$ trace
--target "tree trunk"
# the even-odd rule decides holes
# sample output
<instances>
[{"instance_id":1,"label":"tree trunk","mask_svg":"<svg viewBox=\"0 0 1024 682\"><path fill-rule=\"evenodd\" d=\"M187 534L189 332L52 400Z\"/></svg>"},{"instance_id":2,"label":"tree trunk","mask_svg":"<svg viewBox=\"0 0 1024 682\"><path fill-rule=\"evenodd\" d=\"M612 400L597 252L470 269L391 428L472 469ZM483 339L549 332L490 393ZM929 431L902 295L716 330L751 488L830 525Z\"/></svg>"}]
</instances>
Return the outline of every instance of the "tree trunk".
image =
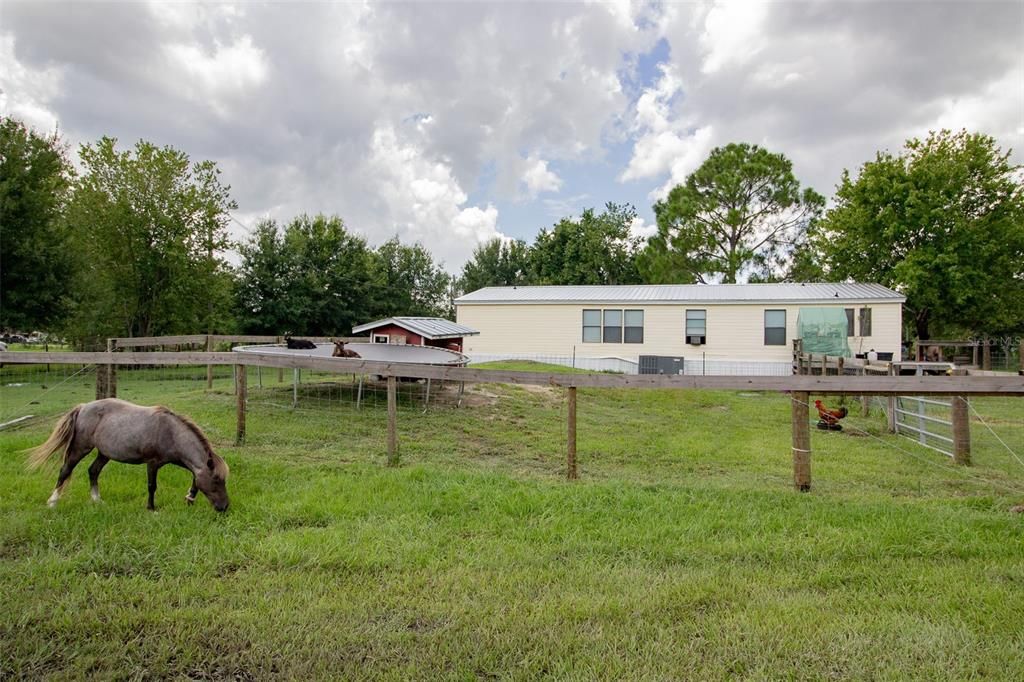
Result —
<instances>
[{"instance_id":1,"label":"tree trunk","mask_svg":"<svg viewBox=\"0 0 1024 682\"><path fill-rule=\"evenodd\" d=\"M915 313L915 322L918 339L922 341L929 340L930 336L929 329L930 311L927 307Z\"/></svg>"}]
</instances>

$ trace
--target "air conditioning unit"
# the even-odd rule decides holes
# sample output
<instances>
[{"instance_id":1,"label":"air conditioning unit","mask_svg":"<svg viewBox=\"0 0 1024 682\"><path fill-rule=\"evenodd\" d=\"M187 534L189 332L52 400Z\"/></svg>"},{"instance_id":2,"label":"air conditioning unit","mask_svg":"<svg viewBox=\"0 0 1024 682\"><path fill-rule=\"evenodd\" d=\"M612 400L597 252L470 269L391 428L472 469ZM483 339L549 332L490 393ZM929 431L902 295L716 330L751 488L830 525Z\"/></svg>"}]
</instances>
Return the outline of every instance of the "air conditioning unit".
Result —
<instances>
[{"instance_id":1,"label":"air conditioning unit","mask_svg":"<svg viewBox=\"0 0 1024 682\"><path fill-rule=\"evenodd\" d=\"M684 374L684 357L640 355L638 359L638 374L659 374L680 375Z\"/></svg>"},{"instance_id":2,"label":"air conditioning unit","mask_svg":"<svg viewBox=\"0 0 1024 682\"><path fill-rule=\"evenodd\" d=\"M693 335L687 337L687 343L690 345L704 345L706 337L702 336Z\"/></svg>"}]
</instances>

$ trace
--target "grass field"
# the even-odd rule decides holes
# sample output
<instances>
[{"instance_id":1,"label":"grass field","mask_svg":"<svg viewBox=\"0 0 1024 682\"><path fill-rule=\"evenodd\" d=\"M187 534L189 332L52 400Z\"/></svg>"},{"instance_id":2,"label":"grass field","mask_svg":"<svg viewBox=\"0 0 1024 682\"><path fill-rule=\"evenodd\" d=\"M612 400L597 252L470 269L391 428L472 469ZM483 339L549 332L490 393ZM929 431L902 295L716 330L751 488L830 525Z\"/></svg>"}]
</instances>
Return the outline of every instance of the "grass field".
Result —
<instances>
[{"instance_id":1,"label":"grass field","mask_svg":"<svg viewBox=\"0 0 1024 682\"><path fill-rule=\"evenodd\" d=\"M220 516L202 499L192 508L182 503L190 476L169 467L161 471L156 513L146 512L145 468L111 463L101 477L102 504L89 501L86 459L56 510L45 507L56 471L27 473L20 450L42 441L60 411L92 396L92 375L45 375L18 375L6 367L0 383L3 417L29 412L49 418L0 434L0 679L823 679L1024 679L1024 516L1009 510L1024 501L1024 466L992 433L1024 457L1024 399L973 400L974 468L954 468L944 456L885 433L883 416L853 410L843 434L812 431L814 491L806 495L792 491L789 397L766 393L579 389L579 482L564 481L565 395L556 389L486 385L473 387L462 409L437 404L424 412L410 392L399 414L402 467L385 468L385 412L377 401L356 412L343 385L304 386L298 409L290 408L291 387L265 375L261 391L251 376L247 445L235 448L232 379L222 375L211 392L192 373L120 373L118 394L144 404L164 403L195 418L231 465L231 510Z\"/></svg>"}]
</instances>

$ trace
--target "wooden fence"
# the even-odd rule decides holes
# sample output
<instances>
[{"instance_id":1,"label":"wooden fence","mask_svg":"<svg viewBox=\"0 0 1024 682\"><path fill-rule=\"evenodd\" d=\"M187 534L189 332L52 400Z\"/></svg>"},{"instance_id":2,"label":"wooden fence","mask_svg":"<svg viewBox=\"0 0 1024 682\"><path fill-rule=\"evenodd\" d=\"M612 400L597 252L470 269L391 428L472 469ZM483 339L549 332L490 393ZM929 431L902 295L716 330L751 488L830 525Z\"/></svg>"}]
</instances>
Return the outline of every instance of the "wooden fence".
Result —
<instances>
[{"instance_id":1,"label":"wooden fence","mask_svg":"<svg viewBox=\"0 0 1024 682\"><path fill-rule=\"evenodd\" d=\"M634 389L689 389L773 391L791 394L792 418L792 448L794 485L799 491L809 490L811 485L810 404L810 394L886 396L906 395L995 396L1024 396L1024 378L1010 375L1002 376L847 376L841 375L737 376L634 375L546 373L368 361L359 359L259 355L228 352L130 352L74 353L0 352L0 363L21 364L93 364L97 366L97 397L116 396L115 367L122 365L232 365L236 367L237 415L236 443L240 445L245 441L246 385L244 368L249 366L305 369L346 374L363 373L386 377L388 389L388 417L387 446L389 466L398 464L396 390L398 376L469 383L492 383L565 387L568 391L567 428L567 477L577 478L576 455L576 429L577 389L583 387ZM954 410L954 439L970 442L966 409Z\"/></svg>"}]
</instances>

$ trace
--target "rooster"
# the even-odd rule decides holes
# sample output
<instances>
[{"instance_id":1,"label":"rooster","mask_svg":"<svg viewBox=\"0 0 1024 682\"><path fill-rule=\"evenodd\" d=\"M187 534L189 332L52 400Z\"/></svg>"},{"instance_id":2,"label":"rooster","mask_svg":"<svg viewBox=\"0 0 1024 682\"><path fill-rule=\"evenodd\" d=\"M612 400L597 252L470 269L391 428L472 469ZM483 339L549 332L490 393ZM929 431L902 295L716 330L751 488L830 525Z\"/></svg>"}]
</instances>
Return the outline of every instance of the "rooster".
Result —
<instances>
[{"instance_id":1,"label":"rooster","mask_svg":"<svg viewBox=\"0 0 1024 682\"><path fill-rule=\"evenodd\" d=\"M848 415L847 407L842 406L835 410L831 410L825 407L820 400L815 400L815 406L818 411L820 419L817 425L818 429L841 431L842 427L837 423Z\"/></svg>"}]
</instances>

